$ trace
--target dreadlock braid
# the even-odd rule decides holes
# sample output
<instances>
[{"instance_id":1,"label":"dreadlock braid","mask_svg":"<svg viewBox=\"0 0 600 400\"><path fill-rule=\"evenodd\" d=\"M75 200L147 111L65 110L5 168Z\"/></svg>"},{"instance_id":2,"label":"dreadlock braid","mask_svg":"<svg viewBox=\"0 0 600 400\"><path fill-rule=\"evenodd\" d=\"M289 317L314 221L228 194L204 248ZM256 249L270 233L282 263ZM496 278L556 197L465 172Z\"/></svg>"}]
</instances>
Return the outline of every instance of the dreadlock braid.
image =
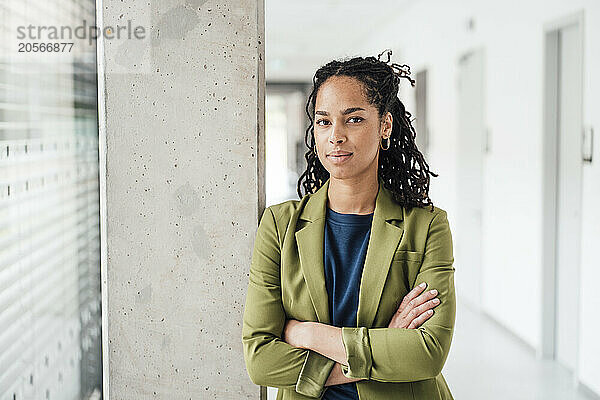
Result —
<instances>
[{"instance_id":1,"label":"dreadlock braid","mask_svg":"<svg viewBox=\"0 0 600 400\"><path fill-rule=\"evenodd\" d=\"M395 200L406 208L431 206L433 212L433 204L429 196L430 175L435 177L439 176L430 171L427 163L415 143L416 132L411 123L411 116L397 96L400 79L405 78L415 87L415 82L410 76L410 66L389 63L392 50L386 49L376 57L357 57L346 60L334 60L319 68L313 78L313 88L306 105L306 111L311 125L306 129L305 141L308 151L304 154L308 166L297 182L297 193L301 199L303 187L305 194L316 192L329 177L329 173L320 162L316 151L314 133L314 116L317 93L325 81L332 76L346 76L355 78L362 83L369 102L377 108L380 119L389 111L393 118L392 130L389 149L379 153L378 175L383 181L385 187L391 191ZM385 52L387 56L386 62L380 59Z\"/></svg>"}]
</instances>

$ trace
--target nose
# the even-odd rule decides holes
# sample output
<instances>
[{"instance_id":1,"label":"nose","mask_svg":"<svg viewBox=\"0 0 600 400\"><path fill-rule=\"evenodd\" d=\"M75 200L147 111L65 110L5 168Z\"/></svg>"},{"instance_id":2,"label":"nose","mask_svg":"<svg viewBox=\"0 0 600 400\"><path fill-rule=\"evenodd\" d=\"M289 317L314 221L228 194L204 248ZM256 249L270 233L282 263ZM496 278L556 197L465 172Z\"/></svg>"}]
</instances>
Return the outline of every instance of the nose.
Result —
<instances>
[{"instance_id":1,"label":"nose","mask_svg":"<svg viewBox=\"0 0 600 400\"><path fill-rule=\"evenodd\" d=\"M333 128L332 127L331 132L329 139L330 144L340 144L344 142L345 140L345 136L341 133L339 129Z\"/></svg>"}]
</instances>

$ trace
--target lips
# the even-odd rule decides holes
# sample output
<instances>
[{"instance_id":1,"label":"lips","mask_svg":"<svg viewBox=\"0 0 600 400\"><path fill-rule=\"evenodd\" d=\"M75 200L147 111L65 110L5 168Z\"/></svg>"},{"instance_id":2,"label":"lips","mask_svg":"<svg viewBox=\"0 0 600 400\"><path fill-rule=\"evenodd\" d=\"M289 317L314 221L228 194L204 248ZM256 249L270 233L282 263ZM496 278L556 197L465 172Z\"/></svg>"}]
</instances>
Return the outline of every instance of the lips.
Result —
<instances>
[{"instance_id":1,"label":"lips","mask_svg":"<svg viewBox=\"0 0 600 400\"><path fill-rule=\"evenodd\" d=\"M353 154L354 153L343 151L335 151L330 153L326 156L334 163L340 163L345 161L349 159Z\"/></svg>"}]
</instances>

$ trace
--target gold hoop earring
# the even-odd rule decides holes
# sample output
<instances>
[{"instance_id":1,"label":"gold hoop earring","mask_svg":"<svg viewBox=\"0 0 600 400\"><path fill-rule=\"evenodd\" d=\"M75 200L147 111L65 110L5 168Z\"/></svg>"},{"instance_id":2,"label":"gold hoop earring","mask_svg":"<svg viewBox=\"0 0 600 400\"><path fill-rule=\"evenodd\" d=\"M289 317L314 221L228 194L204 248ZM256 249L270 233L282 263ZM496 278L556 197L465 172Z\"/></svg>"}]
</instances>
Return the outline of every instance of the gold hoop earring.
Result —
<instances>
[{"instance_id":1,"label":"gold hoop earring","mask_svg":"<svg viewBox=\"0 0 600 400\"><path fill-rule=\"evenodd\" d=\"M391 140L388 136L387 138L382 138L381 142L380 140L380 145L381 149L386 150L388 150L391 144ZM385 147L383 147L383 139L387 139L387 146Z\"/></svg>"}]
</instances>

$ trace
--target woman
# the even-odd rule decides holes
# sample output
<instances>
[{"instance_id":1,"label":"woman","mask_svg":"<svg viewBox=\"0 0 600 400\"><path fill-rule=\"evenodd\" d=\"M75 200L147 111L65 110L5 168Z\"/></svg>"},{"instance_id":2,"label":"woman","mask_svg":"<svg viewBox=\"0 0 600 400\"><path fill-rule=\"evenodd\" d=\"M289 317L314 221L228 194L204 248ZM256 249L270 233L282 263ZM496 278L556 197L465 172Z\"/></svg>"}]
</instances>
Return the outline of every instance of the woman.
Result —
<instances>
[{"instance_id":1,"label":"woman","mask_svg":"<svg viewBox=\"0 0 600 400\"><path fill-rule=\"evenodd\" d=\"M250 378L255 384L279 388L277 400L314 398L333 399L453 399L441 371L449 351L455 322L455 299L452 239L445 211L434 206L428 195L430 171L414 140L416 134L410 122L410 116L397 96L400 79L405 77L413 84L408 67L389 63L389 50L387 62L371 57L330 62L316 71L306 110L312 123L306 133L308 167L298 182L299 200L292 200L268 207L263 213L256 235L243 320L242 339L245 361Z\"/></svg>"}]
</instances>

